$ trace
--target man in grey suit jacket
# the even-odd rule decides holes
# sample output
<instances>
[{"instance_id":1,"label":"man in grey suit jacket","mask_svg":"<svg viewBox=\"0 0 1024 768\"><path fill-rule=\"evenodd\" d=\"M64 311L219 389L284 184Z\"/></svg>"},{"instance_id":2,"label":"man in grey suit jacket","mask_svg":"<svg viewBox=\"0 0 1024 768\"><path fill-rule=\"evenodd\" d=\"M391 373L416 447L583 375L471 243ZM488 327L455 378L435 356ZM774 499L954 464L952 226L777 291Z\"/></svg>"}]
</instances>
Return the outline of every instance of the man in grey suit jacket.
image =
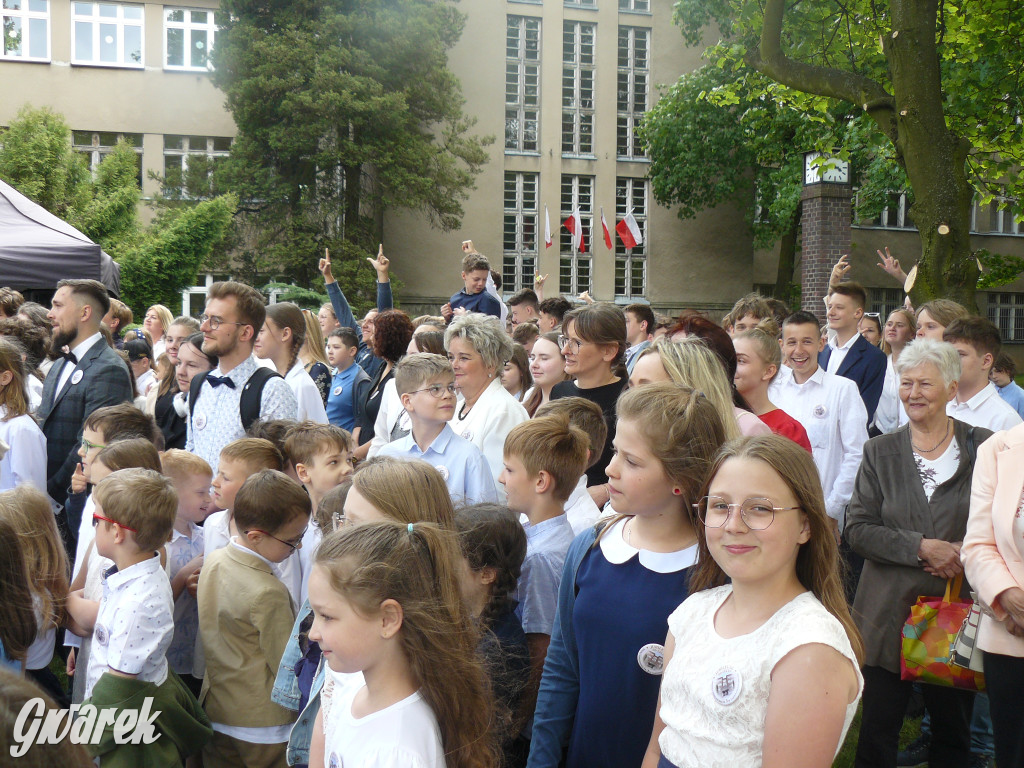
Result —
<instances>
[{"instance_id":1,"label":"man in grey suit jacket","mask_svg":"<svg viewBox=\"0 0 1024 768\"><path fill-rule=\"evenodd\" d=\"M55 351L67 347L69 351L51 367L45 380L41 403L36 412L36 417L47 439L47 490L53 500L62 505L66 502L71 477L80 458L77 452L82 439L82 428L87 417L98 408L131 400L132 388L130 374L125 363L106 343L99 330L101 320L110 308L110 301L104 286L95 280L63 280L58 285L48 317L53 325L52 344ZM63 514L58 519L63 528L66 521Z\"/></svg>"}]
</instances>

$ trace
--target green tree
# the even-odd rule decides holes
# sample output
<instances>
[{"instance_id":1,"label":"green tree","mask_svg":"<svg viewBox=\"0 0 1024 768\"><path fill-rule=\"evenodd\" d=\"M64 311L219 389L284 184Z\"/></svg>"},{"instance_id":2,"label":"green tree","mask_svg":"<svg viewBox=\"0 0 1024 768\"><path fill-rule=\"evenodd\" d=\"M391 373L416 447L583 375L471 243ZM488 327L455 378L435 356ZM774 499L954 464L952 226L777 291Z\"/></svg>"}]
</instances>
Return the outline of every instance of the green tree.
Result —
<instances>
[{"instance_id":1,"label":"green tree","mask_svg":"<svg viewBox=\"0 0 1024 768\"><path fill-rule=\"evenodd\" d=\"M807 0L788 4L783 0L678 0L675 13L689 44L698 44L706 27L717 24L723 40L708 53L732 67L749 66L779 84L778 97L804 112L820 111L841 100L867 115L892 149L892 157L906 175L915 200L908 213L920 232L921 250L913 299L917 302L941 295L973 307L979 269L969 239L971 202L977 189L984 202L1003 198L1018 199L1024 189L1017 171L1024 156L1024 127L1020 124L1024 93L1019 84L1024 63L1018 49L1024 30L1024 6L1015 0L894 0L886 5L867 0Z\"/></svg>"},{"instance_id":2,"label":"green tree","mask_svg":"<svg viewBox=\"0 0 1024 768\"><path fill-rule=\"evenodd\" d=\"M224 240L238 201L231 194L175 208L165 207L150 226L144 228L137 215L141 195L137 179L138 158L133 148L122 142L100 163L93 179L83 157L72 149L70 128L61 116L47 109L35 109L25 106L3 135L0 151L0 176L23 194L72 225L104 248L121 266L122 298L138 316L153 302L176 306L183 288L194 284L200 266Z\"/></svg>"},{"instance_id":3,"label":"green tree","mask_svg":"<svg viewBox=\"0 0 1024 768\"><path fill-rule=\"evenodd\" d=\"M325 247L330 248L339 280L351 271L354 283L346 283L346 293L358 308L373 302L373 277L362 260L376 253L386 207L421 210L435 226L448 230L458 226L473 179L485 161L484 140L470 134L473 122L463 114L461 87L447 66L447 52L462 32L463 18L450 3L436 0L390 0L386 2L283 0L269 4L255 0L225 0L221 7L231 18L216 40L214 81L224 92L239 131L227 162L215 172L215 187L238 192L246 230L240 254L242 262L309 286L318 281L317 260Z\"/></svg>"}]
</instances>

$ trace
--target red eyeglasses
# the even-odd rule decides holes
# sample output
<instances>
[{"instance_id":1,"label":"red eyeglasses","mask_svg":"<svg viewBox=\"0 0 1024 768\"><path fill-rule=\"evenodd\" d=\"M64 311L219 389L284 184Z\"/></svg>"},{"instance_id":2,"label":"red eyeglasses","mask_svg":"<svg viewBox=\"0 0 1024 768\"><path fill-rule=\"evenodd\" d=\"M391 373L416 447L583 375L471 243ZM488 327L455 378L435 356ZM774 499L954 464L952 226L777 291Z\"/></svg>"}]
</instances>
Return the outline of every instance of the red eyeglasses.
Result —
<instances>
[{"instance_id":1,"label":"red eyeglasses","mask_svg":"<svg viewBox=\"0 0 1024 768\"><path fill-rule=\"evenodd\" d=\"M132 528L124 524L93 512L93 525L96 526L98 521L101 520L117 526L133 533L138 533L137 529Z\"/></svg>"}]
</instances>

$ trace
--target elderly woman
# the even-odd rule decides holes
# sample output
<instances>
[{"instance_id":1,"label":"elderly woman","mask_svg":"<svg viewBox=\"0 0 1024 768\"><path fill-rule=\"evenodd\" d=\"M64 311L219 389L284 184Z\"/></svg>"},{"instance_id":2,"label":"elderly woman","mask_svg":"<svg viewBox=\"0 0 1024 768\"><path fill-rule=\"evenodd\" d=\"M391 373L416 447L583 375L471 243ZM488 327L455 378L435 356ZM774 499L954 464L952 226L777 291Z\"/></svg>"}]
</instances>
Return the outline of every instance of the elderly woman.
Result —
<instances>
[{"instance_id":1,"label":"elderly woman","mask_svg":"<svg viewBox=\"0 0 1024 768\"><path fill-rule=\"evenodd\" d=\"M966 534L961 555L966 575L981 601L990 611L983 614L975 645L982 651L995 743L995 755L998 766L1024 766L1024 700L1021 696L1024 685L1024 518L1022 514L1024 492L1024 424L999 433L979 448Z\"/></svg>"},{"instance_id":2,"label":"elderly woman","mask_svg":"<svg viewBox=\"0 0 1024 768\"><path fill-rule=\"evenodd\" d=\"M502 328L496 318L478 313L469 313L455 317L445 332L445 345L455 373L455 383L459 392L455 415L450 424L455 432L476 445L484 453L496 484L503 467L503 450L505 439L512 428L528 419L527 411L501 384L501 373L505 364L512 356L512 341Z\"/></svg>"},{"instance_id":3,"label":"elderly woman","mask_svg":"<svg viewBox=\"0 0 1024 768\"><path fill-rule=\"evenodd\" d=\"M956 396L960 369L958 352L949 344L922 338L905 348L897 363L900 398L910 419L908 426L866 442L849 509L845 534L850 545L865 561L853 606L865 643L863 716L856 756L857 766L895 766L899 733L912 683L900 680L901 630L919 595L943 595L947 581L961 573L960 548L965 534L970 497L973 456L992 432L947 417L946 404ZM932 719L931 767L966 766L971 759L969 726L974 693L927 684L921 688ZM964 584L962 595L968 597L969 587Z\"/></svg>"}]
</instances>

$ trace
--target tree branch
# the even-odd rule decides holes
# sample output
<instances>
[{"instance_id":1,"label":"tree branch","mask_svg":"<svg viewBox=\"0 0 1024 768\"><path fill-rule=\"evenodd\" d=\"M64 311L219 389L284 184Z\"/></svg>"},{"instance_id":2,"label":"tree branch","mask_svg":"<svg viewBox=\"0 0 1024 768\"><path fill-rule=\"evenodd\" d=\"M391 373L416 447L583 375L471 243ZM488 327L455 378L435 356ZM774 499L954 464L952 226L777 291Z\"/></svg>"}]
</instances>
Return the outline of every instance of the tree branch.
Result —
<instances>
[{"instance_id":1,"label":"tree branch","mask_svg":"<svg viewBox=\"0 0 1024 768\"><path fill-rule=\"evenodd\" d=\"M782 31L786 4L786 0L766 0L760 46L748 51L744 59L749 66L782 84L812 94L844 100L862 107L886 132L890 133L891 116L895 110L892 96L877 82L860 74L839 69L802 63L786 56L782 49Z\"/></svg>"}]
</instances>

